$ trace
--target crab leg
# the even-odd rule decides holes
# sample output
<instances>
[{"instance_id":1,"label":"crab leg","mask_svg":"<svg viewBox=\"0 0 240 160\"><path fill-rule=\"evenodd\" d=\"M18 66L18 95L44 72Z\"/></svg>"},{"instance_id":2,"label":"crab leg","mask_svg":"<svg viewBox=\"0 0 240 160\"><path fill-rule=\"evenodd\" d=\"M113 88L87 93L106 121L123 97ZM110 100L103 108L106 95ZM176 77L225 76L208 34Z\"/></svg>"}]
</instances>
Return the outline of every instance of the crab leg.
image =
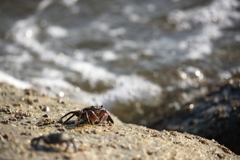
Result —
<instances>
[{"instance_id":1,"label":"crab leg","mask_svg":"<svg viewBox=\"0 0 240 160\"><path fill-rule=\"evenodd\" d=\"M84 114L85 113L88 123L89 125L90 123L89 117L87 112L85 110ZM81 118L79 115L79 120L80 122L80 118Z\"/></svg>"},{"instance_id":2,"label":"crab leg","mask_svg":"<svg viewBox=\"0 0 240 160\"><path fill-rule=\"evenodd\" d=\"M38 142L42 139L42 135L41 137L35 138L31 140L31 146L37 147L36 146L40 143Z\"/></svg>"},{"instance_id":3,"label":"crab leg","mask_svg":"<svg viewBox=\"0 0 240 160\"><path fill-rule=\"evenodd\" d=\"M107 110L102 110L99 114L100 120L100 124L106 120L109 122L110 121L111 123L115 123L114 122L111 117L109 113L110 112L105 111Z\"/></svg>"},{"instance_id":4,"label":"crab leg","mask_svg":"<svg viewBox=\"0 0 240 160\"><path fill-rule=\"evenodd\" d=\"M69 115L70 114L74 114L68 118L68 119L63 122L64 123L65 123L69 120L74 116L78 113L76 112L79 112L79 110L75 111L72 111L66 114L59 119L59 122L61 122L63 118Z\"/></svg>"},{"instance_id":5,"label":"crab leg","mask_svg":"<svg viewBox=\"0 0 240 160\"><path fill-rule=\"evenodd\" d=\"M82 114L86 113L81 110L78 116L78 126L80 123L80 121L82 117Z\"/></svg>"},{"instance_id":6,"label":"crab leg","mask_svg":"<svg viewBox=\"0 0 240 160\"><path fill-rule=\"evenodd\" d=\"M66 152L67 151L69 147L69 143L67 141L65 142L67 146L66 147L64 151Z\"/></svg>"},{"instance_id":7,"label":"crab leg","mask_svg":"<svg viewBox=\"0 0 240 160\"><path fill-rule=\"evenodd\" d=\"M95 124L96 121L99 121L99 119L93 111L89 111L87 112L88 116L89 120L90 119L91 124Z\"/></svg>"},{"instance_id":8,"label":"crab leg","mask_svg":"<svg viewBox=\"0 0 240 160\"><path fill-rule=\"evenodd\" d=\"M77 147L76 144L75 144L73 139L72 138L71 142L73 145L75 153L77 151Z\"/></svg>"},{"instance_id":9,"label":"crab leg","mask_svg":"<svg viewBox=\"0 0 240 160\"><path fill-rule=\"evenodd\" d=\"M68 119L63 122L64 123L65 123L70 120L74 115L75 117L74 113L73 115L68 118Z\"/></svg>"},{"instance_id":10,"label":"crab leg","mask_svg":"<svg viewBox=\"0 0 240 160\"><path fill-rule=\"evenodd\" d=\"M111 116L110 115L109 113L107 121L109 122L110 121L113 125L114 123L114 122Z\"/></svg>"},{"instance_id":11,"label":"crab leg","mask_svg":"<svg viewBox=\"0 0 240 160\"><path fill-rule=\"evenodd\" d=\"M107 113L103 113L105 114L102 116L99 124L100 124L106 120L107 120L108 116Z\"/></svg>"}]
</instances>

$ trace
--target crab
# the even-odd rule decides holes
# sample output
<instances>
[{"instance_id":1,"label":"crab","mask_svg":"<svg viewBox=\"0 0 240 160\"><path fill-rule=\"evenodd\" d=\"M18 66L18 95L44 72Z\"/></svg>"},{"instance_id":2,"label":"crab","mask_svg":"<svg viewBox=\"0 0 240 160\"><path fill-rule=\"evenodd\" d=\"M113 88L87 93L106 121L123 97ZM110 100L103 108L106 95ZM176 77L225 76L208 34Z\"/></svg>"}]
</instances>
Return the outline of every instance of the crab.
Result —
<instances>
[{"instance_id":1,"label":"crab","mask_svg":"<svg viewBox=\"0 0 240 160\"><path fill-rule=\"evenodd\" d=\"M109 124L114 124L114 122L109 112L101 105L102 106L91 106L81 109L83 110L78 110L69 112L60 118L59 121L60 122L62 123L62 119L67 116L71 114L73 114L70 117L63 122L64 123L68 122L73 116L77 116L78 117L78 121L77 124L83 123L94 124L102 124L106 121Z\"/></svg>"},{"instance_id":2,"label":"crab","mask_svg":"<svg viewBox=\"0 0 240 160\"><path fill-rule=\"evenodd\" d=\"M51 134L42 136L35 138L34 137L31 141L31 146L35 148L37 147L41 139L42 140L47 144L61 144L66 143L67 145L66 149L63 151L67 151L70 143L72 143L74 148L75 153L77 150L77 148L74 142L74 139L73 138L69 138L69 136L67 134L63 133L53 133Z\"/></svg>"}]
</instances>

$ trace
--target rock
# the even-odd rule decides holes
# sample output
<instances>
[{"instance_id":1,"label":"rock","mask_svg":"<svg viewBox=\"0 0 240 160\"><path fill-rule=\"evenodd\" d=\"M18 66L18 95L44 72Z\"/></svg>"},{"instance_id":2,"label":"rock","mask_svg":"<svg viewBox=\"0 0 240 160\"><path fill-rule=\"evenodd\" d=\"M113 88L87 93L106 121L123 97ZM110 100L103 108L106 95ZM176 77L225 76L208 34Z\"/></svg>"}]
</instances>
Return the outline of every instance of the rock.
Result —
<instances>
[{"instance_id":1,"label":"rock","mask_svg":"<svg viewBox=\"0 0 240 160\"><path fill-rule=\"evenodd\" d=\"M240 154L240 120L240 78L232 78L218 85L213 87L209 93L200 101L196 101L196 103L191 104L184 110L178 113L170 118L166 119L164 123L159 124L153 127L159 130L165 129L169 130L173 130L182 132L186 132L204 137L208 139L214 139L227 147L237 154Z\"/></svg>"},{"instance_id":2,"label":"rock","mask_svg":"<svg viewBox=\"0 0 240 160\"><path fill-rule=\"evenodd\" d=\"M29 92L26 95L23 91L4 83L0 85L1 90L0 101L0 159L82 159L88 159L92 160L99 159L240 159L240 156L235 155L232 151L213 140L208 140L204 138L186 133L181 133L174 131L159 131L132 124L123 124L116 116L112 115L115 122L113 126L105 125L92 125L84 124L77 126L74 124L68 124L64 125L56 122L60 117L69 111L83 108L87 105L72 102L64 98L64 103L59 103L57 98L51 98L36 92ZM58 133L63 132L74 138L77 145L77 152L74 152L73 147L69 147L67 152L62 151L67 147L63 145L56 146L47 144L40 142L37 148L32 148L30 144L31 140L42 135L46 135L52 133ZM43 117L41 116L46 113L37 106L46 104L50 109L48 113L54 122L46 125L39 126L38 123ZM29 113L21 119L11 120L12 113L15 113L16 110ZM24 100L28 98L33 99L39 99L39 104L30 104ZM19 105L11 105L9 104L21 104ZM14 92L17 94L8 94Z\"/></svg>"}]
</instances>

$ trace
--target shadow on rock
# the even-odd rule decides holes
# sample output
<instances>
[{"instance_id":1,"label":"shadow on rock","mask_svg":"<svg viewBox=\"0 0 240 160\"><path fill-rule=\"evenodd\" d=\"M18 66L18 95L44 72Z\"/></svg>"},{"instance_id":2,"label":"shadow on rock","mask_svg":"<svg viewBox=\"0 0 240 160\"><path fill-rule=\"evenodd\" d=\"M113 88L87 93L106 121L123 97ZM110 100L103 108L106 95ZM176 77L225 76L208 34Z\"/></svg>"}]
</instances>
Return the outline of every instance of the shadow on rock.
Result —
<instances>
[{"instance_id":1,"label":"shadow on rock","mask_svg":"<svg viewBox=\"0 0 240 160\"><path fill-rule=\"evenodd\" d=\"M59 152L63 151L58 148L51 146L46 146L42 144L40 145L36 146L38 147L33 147L29 150L32 151L37 151L52 152Z\"/></svg>"}]
</instances>

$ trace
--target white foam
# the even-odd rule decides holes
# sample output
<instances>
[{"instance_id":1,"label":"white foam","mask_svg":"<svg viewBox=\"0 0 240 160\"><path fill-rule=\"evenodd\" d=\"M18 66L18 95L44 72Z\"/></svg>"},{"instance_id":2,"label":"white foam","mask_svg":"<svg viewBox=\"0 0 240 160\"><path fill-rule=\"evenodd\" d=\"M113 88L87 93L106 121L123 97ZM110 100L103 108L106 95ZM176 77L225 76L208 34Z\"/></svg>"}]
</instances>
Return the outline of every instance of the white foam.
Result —
<instances>
[{"instance_id":1,"label":"white foam","mask_svg":"<svg viewBox=\"0 0 240 160\"><path fill-rule=\"evenodd\" d=\"M113 88L108 90L105 92L98 94L90 94L81 90L79 94L78 95L78 100L80 100L85 103L91 104L95 104L98 102L102 102L107 109L114 107L116 103L124 104L127 105L132 103L136 103L138 102L144 105L158 105L160 101L160 98L162 90L159 86L152 83L140 77L132 75L133 76L120 76L116 78L116 84ZM84 98L81 97L86 97Z\"/></svg>"},{"instance_id":2,"label":"white foam","mask_svg":"<svg viewBox=\"0 0 240 160\"><path fill-rule=\"evenodd\" d=\"M64 93L64 95L70 95L75 96L76 99L82 102L89 103L93 103L97 101L110 102L113 104L119 101L126 104L133 101L141 101L142 103L146 103L149 101L154 101L160 97L161 89L160 87L140 77L131 75L117 75L112 73L105 69L90 62L84 61L85 57L83 53L76 51L75 55L81 57L76 59L68 56L63 53L59 54L51 50L48 44L41 43L36 39L34 37L35 33L31 32L31 38L27 37L24 33L28 32L26 25L35 26L34 22L32 18L28 18L28 19L17 22L14 28L12 29L13 33L16 33L15 40L20 44L28 48L38 54L43 61L53 61L57 65L76 72L80 73L82 77L81 81L87 81L94 88L100 82L106 85L110 84L112 88L107 90L104 92L99 94L89 93L79 88L79 91L75 94L69 93L74 91L76 87L72 85L64 80L65 76L59 71L55 69L44 68L40 77L36 78L30 78L30 82L36 86L42 91L51 95L55 95L59 93ZM47 31L51 36L58 37L63 37L68 34L64 30L54 27L50 27ZM110 51L103 51L104 54L100 55L104 61L108 61L117 60L118 56L114 52ZM137 44L132 41L123 41L123 46L133 47L137 47ZM54 31L60 31L62 35L56 35ZM135 53L128 55L132 58L137 56ZM47 88L51 88L50 90Z\"/></svg>"},{"instance_id":3,"label":"white foam","mask_svg":"<svg viewBox=\"0 0 240 160\"><path fill-rule=\"evenodd\" d=\"M119 101L126 104L130 102L139 101L145 102L148 101L152 101L154 98L159 99L161 93L161 89L159 86L152 83L138 76L134 75L130 76L119 76L116 80L116 86L112 89L107 92L108 95L111 95L111 97L115 97L117 101Z\"/></svg>"},{"instance_id":4,"label":"white foam","mask_svg":"<svg viewBox=\"0 0 240 160\"><path fill-rule=\"evenodd\" d=\"M117 57L116 53L113 53L115 52L108 50L110 51L106 51L102 53L102 59L105 61L113 61L118 59L118 55Z\"/></svg>"},{"instance_id":5,"label":"white foam","mask_svg":"<svg viewBox=\"0 0 240 160\"><path fill-rule=\"evenodd\" d=\"M44 68L42 72L42 77L48 78L59 79L63 79L64 77L63 71L62 73L60 70L59 70L48 68Z\"/></svg>"},{"instance_id":6,"label":"white foam","mask_svg":"<svg viewBox=\"0 0 240 160\"><path fill-rule=\"evenodd\" d=\"M37 9L39 11L41 11L45 9L54 2L52 1L54 0L44 0L40 2Z\"/></svg>"},{"instance_id":7,"label":"white foam","mask_svg":"<svg viewBox=\"0 0 240 160\"><path fill-rule=\"evenodd\" d=\"M61 79L57 78L33 78L29 81L31 81L31 83L39 85L42 87L49 87L53 89L59 90L60 88L60 90L63 89L72 89L72 90L74 89L72 85L65 81Z\"/></svg>"},{"instance_id":8,"label":"white foam","mask_svg":"<svg viewBox=\"0 0 240 160\"><path fill-rule=\"evenodd\" d=\"M9 84L13 85L19 88L24 89L31 88L32 86L30 83L26 82L23 81L15 78L7 74L2 71L0 71L0 82L5 82Z\"/></svg>"},{"instance_id":9,"label":"white foam","mask_svg":"<svg viewBox=\"0 0 240 160\"><path fill-rule=\"evenodd\" d=\"M147 48L156 50L155 55L159 56L160 55L163 61L173 63L177 59L184 61L190 59L201 59L208 55L212 53L213 45L213 40L221 38L223 33L222 29L233 26L236 22L240 21L240 13L233 9L238 4L236 0L216 0L208 5L198 6L200 7L183 10L173 10L167 16L169 23L176 25L175 29L178 31L178 35L168 36L162 36L158 39L154 39L150 41L147 46L141 45ZM172 50L176 50L178 54L169 56L169 54Z\"/></svg>"},{"instance_id":10,"label":"white foam","mask_svg":"<svg viewBox=\"0 0 240 160\"><path fill-rule=\"evenodd\" d=\"M47 29L47 33L53 37L60 38L66 37L68 35L68 31L65 29L59 26L49 26Z\"/></svg>"},{"instance_id":11,"label":"white foam","mask_svg":"<svg viewBox=\"0 0 240 160\"><path fill-rule=\"evenodd\" d=\"M96 86L98 82L109 83L113 83L115 81L116 77L115 75L107 71L103 68L95 66L93 64L82 61L71 61L71 62L68 67L74 71L81 73L83 82L84 81L88 81L92 87L94 87Z\"/></svg>"}]
</instances>

